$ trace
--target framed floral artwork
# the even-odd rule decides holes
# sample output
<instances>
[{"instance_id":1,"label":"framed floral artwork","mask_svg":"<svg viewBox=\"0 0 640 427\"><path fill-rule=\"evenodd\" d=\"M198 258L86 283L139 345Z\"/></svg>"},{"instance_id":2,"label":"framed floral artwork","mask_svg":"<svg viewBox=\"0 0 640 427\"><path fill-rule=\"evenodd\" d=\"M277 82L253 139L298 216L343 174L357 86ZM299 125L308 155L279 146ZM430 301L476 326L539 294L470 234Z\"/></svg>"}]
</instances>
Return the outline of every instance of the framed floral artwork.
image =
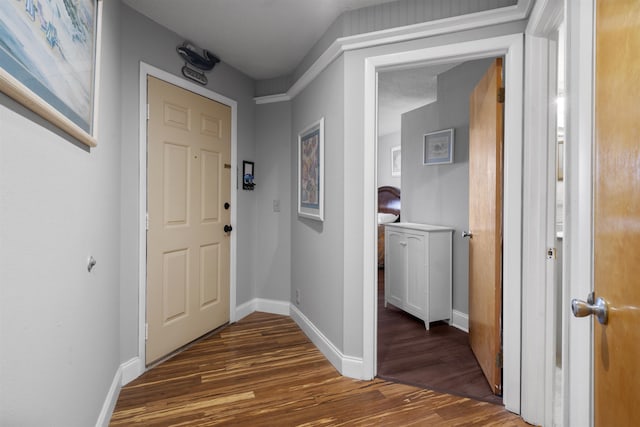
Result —
<instances>
[{"instance_id":1,"label":"framed floral artwork","mask_svg":"<svg viewBox=\"0 0 640 427\"><path fill-rule=\"evenodd\" d=\"M308 126L298 134L298 215L304 217L319 221L324 221L324 118L321 119Z\"/></svg>"}]
</instances>

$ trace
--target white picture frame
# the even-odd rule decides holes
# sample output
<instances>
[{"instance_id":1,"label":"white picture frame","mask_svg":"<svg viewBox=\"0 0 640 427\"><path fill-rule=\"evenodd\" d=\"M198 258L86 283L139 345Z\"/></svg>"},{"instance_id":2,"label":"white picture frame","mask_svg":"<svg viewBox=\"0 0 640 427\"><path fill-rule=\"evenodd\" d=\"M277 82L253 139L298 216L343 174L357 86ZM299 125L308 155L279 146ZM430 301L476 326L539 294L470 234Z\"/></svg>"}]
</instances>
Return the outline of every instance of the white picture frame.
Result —
<instances>
[{"instance_id":1,"label":"white picture frame","mask_svg":"<svg viewBox=\"0 0 640 427\"><path fill-rule=\"evenodd\" d=\"M451 164L454 160L454 129L450 128L425 134L423 138L423 165L434 165Z\"/></svg>"},{"instance_id":2,"label":"white picture frame","mask_svg":"<svg viewBox=\"0 0 640 427\"><path fill-rule=\"evenodd\" d=\"M401 177L401 146L391 147L391 176L396 177Z\"/></svg>"}]
</instances>

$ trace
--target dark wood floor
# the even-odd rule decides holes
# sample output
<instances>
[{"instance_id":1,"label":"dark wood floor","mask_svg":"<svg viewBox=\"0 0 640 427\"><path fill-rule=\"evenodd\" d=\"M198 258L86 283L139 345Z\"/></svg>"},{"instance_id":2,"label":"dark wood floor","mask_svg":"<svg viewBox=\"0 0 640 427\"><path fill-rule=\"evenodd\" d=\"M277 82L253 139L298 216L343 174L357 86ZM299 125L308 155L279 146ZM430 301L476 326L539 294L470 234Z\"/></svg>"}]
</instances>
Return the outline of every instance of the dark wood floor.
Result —
<instances>
[{"instance_id":1,"label":"dark wood floor","mask_svg":"<svg viewBox=\"0 0 640 427\"><path fill-rule=\"evenodd\" d=\"M378 376L387 380L394 381L498 404L502 404L502 399L493 394L468 343L468 334L443 322L431 323L429 332L426 330L422 321L405 312L390 305L384 308L384 270L379 270L378 303Z\"/></svg>"},{"instance_id":2,"label":"dark wood floor","mask_svg":"<svg viewBox=\"0 0 640 427\"><path fill-rule=\"evenodd\" d=\"M526 426L522 420L499 406L378 379L371 381L359 381L342 377L289 317L260 313L254 313L217 333L200 341L171 359L155 367L122 389L111 422L111 426L342 426Z\"/></svg>"}]
</instances>

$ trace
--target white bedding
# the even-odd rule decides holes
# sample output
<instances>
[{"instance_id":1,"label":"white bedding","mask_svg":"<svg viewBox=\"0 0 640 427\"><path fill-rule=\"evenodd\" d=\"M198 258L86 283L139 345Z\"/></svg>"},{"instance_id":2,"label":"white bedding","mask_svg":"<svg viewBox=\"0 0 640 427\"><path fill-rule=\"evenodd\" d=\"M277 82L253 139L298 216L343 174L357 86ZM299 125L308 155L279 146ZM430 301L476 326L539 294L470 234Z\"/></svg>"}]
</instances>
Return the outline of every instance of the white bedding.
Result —
<instances>
[{"instance_id":1,"label":"white bedding","mask_svg":"<svg viewBox=\"0 0 640 427\"><path fill-rule=\"evenodd\" d=\"M378 215L378 224L382 224L391 223L395 222L398 218L398 216L394 214L390 213L385 213L379 212Z\"/></svg>"}]
</instances>

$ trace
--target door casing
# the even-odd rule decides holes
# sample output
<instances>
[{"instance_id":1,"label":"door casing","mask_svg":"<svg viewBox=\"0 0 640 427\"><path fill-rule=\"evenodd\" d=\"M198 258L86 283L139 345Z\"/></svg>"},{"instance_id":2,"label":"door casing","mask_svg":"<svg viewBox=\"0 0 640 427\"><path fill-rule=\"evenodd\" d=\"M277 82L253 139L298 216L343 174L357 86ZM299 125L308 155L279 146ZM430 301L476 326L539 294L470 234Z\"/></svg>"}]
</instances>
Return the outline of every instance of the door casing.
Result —
<instances>
[{"instance_id":1,"label":"door casing","mask_svg":"<svg viewBox=\"0 0 640 427\"><path fill-rule=\"evenodd\" d=\"M560 2L537 2L532 11L525 33L525 65L527 71L525 81L524 157L523 210L523 269L523 301L543 301L543 304L524 304L522 309L523 325L522 364L522 416L525 421L537 425L552 425L555 393L555 348L556 328L551 307L562 303L556 299L555 291L554 260L547 260L546 255L547 248L555 245L555 148L557 132L555 122L556 109L549 96L554 96L558 71L555 58L557 47L556 36L564 18L564 4Z\"/></svg>"},{"instance_id":2,"label":"door casing","mask_svg":"<svg viewBox=\"0 0 640 427\"><path fill-rule=\"evenodd\" d=\"M592 426L594 412L593 397L592 322L573 318L569 304L571 297L584 298L593 288L593 214L593 173L594 79L595 58L594 53L595 33L594 28L595 0L584 0L578 2L566 1L567 33L567 77L566 81L567 111L565 154L565 228L566 250L565 257L567 292L564 296L563 317L565 325L563 340L564 392L564 426Z\"/></svg>"},{"instance_id":3,"label":"door casing","mask_svg":"<svg viewBox=\"0 0 640 427\"><path fill-rule=\"evenodd\" d=\"M503 215L504 237L503 252L505 256L502 269L504 287L503 310L504 357L503 400L506 408L515 413L520 413L521 296L522 210L522 133L523 39L523 34L514 34L372 57L365 59L364 91L365 99L364 121L365 125L364 144L364 205L372 207L364 212L363 225L364 229L363 290L364 303L363 310L363 369L365 377L373 378L376 374L377 322L376 300L377 279L376 244L377 228L375 215L376 197L376 160L377 142L376 138L377 72L383 69L401 68L413 65L431 65L505 56L505 81L506 93L505 100L504 200Z\"/></svg>"},{"instance_id":4,"label":"door casing","mask_svg":"<svg viewBox=\"0 0 640 427\"><path fill-rule=\"evenodd\" d=\"M139 236L139 256L138 260L139 272L139 335L137 376L145 372L146 368L145 364L146 354L145 344L146 316L146 244L147 180L147 131L146 127L147 113L147 76L152 76L231 107L231 207L231 225L236 228L237 218L237 102L210 90L197 85L145 63L141 61L140 69L139 144ZM236 233L232 232L230 239L230 323L236 322L236 288L237 242Z\"/></svg>"}]
</instances>

